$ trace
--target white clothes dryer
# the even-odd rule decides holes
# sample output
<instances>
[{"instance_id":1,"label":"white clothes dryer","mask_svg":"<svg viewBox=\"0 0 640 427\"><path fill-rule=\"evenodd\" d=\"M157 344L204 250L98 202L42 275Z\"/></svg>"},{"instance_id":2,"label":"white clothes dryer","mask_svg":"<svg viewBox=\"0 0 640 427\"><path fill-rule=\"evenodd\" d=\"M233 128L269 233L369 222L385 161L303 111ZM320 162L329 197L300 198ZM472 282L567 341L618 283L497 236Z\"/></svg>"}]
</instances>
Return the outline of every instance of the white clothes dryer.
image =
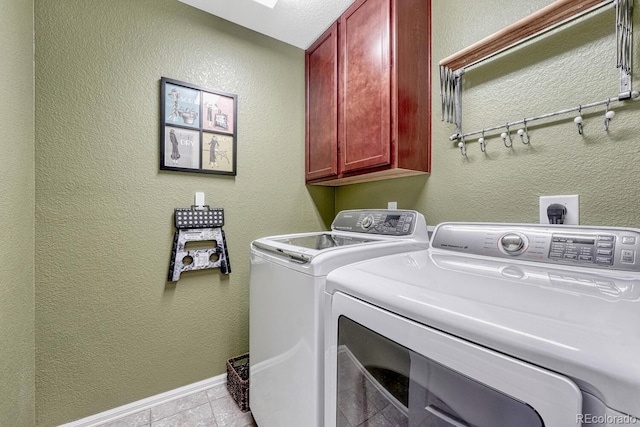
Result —
<instances>
[{"instance_id":1,"label":"white clothes dryer","mask_svg":"<svg viewBox=\"0 0 640 427\"><path fill-rule=\"evenodd\" d=\"M329 232L315 232L268 237L256 240L251 245L250 302L250 363L249 396L252 414L260 427L323 427L324 333L324 292L326 275L335 268L359 261L428 247L429 237L424 216L418 212L406 210L349 210L338 213Z\"/></svg>"},{"instance_id":2,"label":"white clothes dryer","mask_svg":"<svg viewBox=\"0 0 640 427\"><path fill-rule=\"evenodd\" d=\"M429 249L356 263L330 272L326 282L326 312L325 426L356 426L365 422L369 425L473 427L547 427L640 425L640 268L640 229L508 224L447 223L436 226Z\"/></svg>"}]
</instances>

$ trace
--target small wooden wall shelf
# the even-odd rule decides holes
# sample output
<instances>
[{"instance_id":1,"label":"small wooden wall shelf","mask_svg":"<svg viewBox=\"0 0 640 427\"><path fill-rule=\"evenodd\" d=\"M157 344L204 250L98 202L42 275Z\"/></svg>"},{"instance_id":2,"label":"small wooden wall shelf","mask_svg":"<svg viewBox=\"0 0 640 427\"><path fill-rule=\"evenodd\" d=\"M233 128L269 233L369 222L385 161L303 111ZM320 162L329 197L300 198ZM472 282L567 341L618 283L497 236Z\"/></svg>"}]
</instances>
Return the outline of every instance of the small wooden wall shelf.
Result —
<instances>
[{"instance_id":1,"label":"small wooden wall shelf","mask_svg":"<svg viewBox=\"0 0 640 427\"><path fill-rule=\"evenodd\" d=\"M578 16L590 11L595 8L612 2L612 0L558 0L553 3L489 36L440 61L439 65L455 71L492 56L506 49Z\"/></svg>"}]
</instances>

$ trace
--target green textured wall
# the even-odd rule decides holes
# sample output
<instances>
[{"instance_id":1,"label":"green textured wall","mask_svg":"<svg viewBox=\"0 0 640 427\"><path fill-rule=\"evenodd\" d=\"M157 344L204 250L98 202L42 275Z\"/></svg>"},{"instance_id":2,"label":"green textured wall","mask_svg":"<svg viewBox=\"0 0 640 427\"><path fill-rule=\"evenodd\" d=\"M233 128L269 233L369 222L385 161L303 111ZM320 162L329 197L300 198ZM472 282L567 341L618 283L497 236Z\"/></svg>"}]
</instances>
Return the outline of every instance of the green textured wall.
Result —
<instances>
[{"instance_id":1,"label":"green textured wall","mask_svg":"<svg viewBox=\"0 0 640 427\"><path fill-rule=\"evenodd\" d=\"M613 106L617 113L607 134L603 129L604 107L584 111L585 124L584 137L579 135L571 115L530 123L531 146L523 145L513 129L513 150L504 147L498 131L487 135L487 154L481 153L476 136L468 140L468 157L463 159L457 146L448 139L456 127L441 120L437 62L549 4L552 0L523 2L503 1L434 0L433 5L433 154L432 175L348 186L336 191L336 209L363 207L385 207L388 201L398 201L398 207L422 210L430 224L448 221L538 222L538 200L540 195L580 194L580 223L592 225L610 225L639 227L640 175L637 170L640 158L640 101ZM463 78L463 130L467 132L617 96L619 89L619 72L615 67L615 15L612 9L582 20L468 70ZM640 37L634 37L634 57L639 58ZM640 14L635 10L634 27L640 29Z\"/></svg>"},{"instance_id":2,"label":"green textured wall","mask_svg":"<svg viewBox=\"0 0 640 427\"><path fill-rule=\"evenodd\" d=\"M532 144L526 148L516 139L512 150L504 148L498 134L488 135L488 153L482 154L475 139L470 141L467 159L448 139L455 127L440 121L439 82L434 77L433 158L431 175L347 186L335 190L326 188L304 185L304 53L300 50L239 27L173 0L112 0L108 2L73 0L35 0L36 67L35 188L36 426L54 426L225 372L224 360L248 349L249 241L265 235L325 228L338 209L385 206L388 201L424 212L431 225L446 220L537 222L539 195L581 194L581 223L636 226L640 176L637 172L639 103L619 107L608 134L602 129L603 109L594 109L585 114L585 137L579 136L571 117L530 125ZM464 129L468 131L614 96L618 90L618 72L615 68L613 13L609 11L566 28L468 71L464 78ZM238 176L234 178L158 171L159 78L163 76L238 94ZM0 387L0 425L33 425L33 304L32 300L33 220L4 231L10 238L0 241L3 259L25 259L27 268L15 262L0 265L0 286L6 287L0 306L0 335L11 344L0 348L7 372ZM1 220L33 217L33 132L30 95L30 6L19 0L2 0L2 42L12 50L2 56L17 59L0 64L1 75L21 84L6 88L0 111L13 121L0 120L0 130L13 136L0 142L16 161L7 164L0 190L3 197ZM173 208L191 205L195 191L205 191L207 204L225 208L227 236L233 273L226 278L214 270L187 274L175 285L166 281L173 230L171 220ZM434 76L438 61L552 2L539 0L529 2L433 0ZM636 36L634 57L639 55ZM24 112L17 121L15 110Z\"/></svg>"},{"instance_id":3,"label":"green textured wall","mask_svg":"<svg viewBox=\"0 0 640 427\"><path fill-rule=\"evenodd\" d=\"M36 58L36 367L37 425L49 426L77 419L223 373L226 359L248 351L249 242L266 235L324 229L334 214L334 190L304 187L304 52L172 0L35 0ZM159 171L159 79L163 76L238 95L238 177ZM214 270L186 273L176 285L166 281L173 235L172 209L192 205L195 191L204 191L208 205L225 208L225 228L233 273L227 277Z\"/></svg>"},{"instance_id":4,"label":"green textured wall","mask_svg":"<svg viewBox=\"0 0 640 427\"><path fill-rule=\"evenodd\" d=\"M0 78L2 82L2 100L0 104L0 150L3 154L2 176L0 186L0 273L0 426L29 427L34 426L34 373L34 212L34 177L33 26L33 3L22 0L0 0Z\"/></svg>"}]
</instances>

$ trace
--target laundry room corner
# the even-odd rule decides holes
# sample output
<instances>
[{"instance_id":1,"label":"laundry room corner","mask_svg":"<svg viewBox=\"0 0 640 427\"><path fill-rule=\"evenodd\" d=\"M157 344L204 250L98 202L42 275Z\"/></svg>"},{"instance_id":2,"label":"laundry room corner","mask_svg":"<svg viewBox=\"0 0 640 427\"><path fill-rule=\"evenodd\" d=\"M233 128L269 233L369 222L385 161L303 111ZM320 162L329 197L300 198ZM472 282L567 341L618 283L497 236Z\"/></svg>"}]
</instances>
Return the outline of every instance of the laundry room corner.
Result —
<instances>
[{"instance_id":1,"label":"laundry room corner","mask_svg":"<svg viewBox=\"0 0 640 427\"><path fill-rule=\"evenodd\" d=\"M306 187L310 197L312 199L316 209L317 215L324 225L326 229L330 228L332 222L338 211L336 207L336 196L337 190L333 187L327 187L308 185Z\"/></svg>"}]
</instances>

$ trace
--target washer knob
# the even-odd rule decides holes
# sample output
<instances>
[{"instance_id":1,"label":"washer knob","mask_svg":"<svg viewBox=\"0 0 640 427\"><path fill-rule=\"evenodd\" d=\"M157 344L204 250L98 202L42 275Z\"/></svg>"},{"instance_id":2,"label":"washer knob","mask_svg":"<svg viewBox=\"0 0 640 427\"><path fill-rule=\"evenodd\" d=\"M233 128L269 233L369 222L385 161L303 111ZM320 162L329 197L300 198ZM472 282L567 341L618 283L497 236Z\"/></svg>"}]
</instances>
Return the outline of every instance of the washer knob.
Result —
<instances>
[{"instance_id":1,"label":"washer knob","mask_svg":"<svg viewBox=\"0 0 640 427\"><path fill-rule=\"evenodd\" d=\"M362 229L366 230L370 228L374 223L374 219L372 215L368 215L362 220L361 225Z\"/></svg>"},{"instance_id":2,"label":"washer knob","mask_svg":"<svg viewBox=\"0 0 640 427\"><path fill-rule=\"evenodd\" d=\"M502 249L506 254L513 255L517 255L523 252L526 248L526 241L525 237L520 234L516 233L508 233L503 236L500 240L500 245Z\"/></svg>"}]
</instances>

